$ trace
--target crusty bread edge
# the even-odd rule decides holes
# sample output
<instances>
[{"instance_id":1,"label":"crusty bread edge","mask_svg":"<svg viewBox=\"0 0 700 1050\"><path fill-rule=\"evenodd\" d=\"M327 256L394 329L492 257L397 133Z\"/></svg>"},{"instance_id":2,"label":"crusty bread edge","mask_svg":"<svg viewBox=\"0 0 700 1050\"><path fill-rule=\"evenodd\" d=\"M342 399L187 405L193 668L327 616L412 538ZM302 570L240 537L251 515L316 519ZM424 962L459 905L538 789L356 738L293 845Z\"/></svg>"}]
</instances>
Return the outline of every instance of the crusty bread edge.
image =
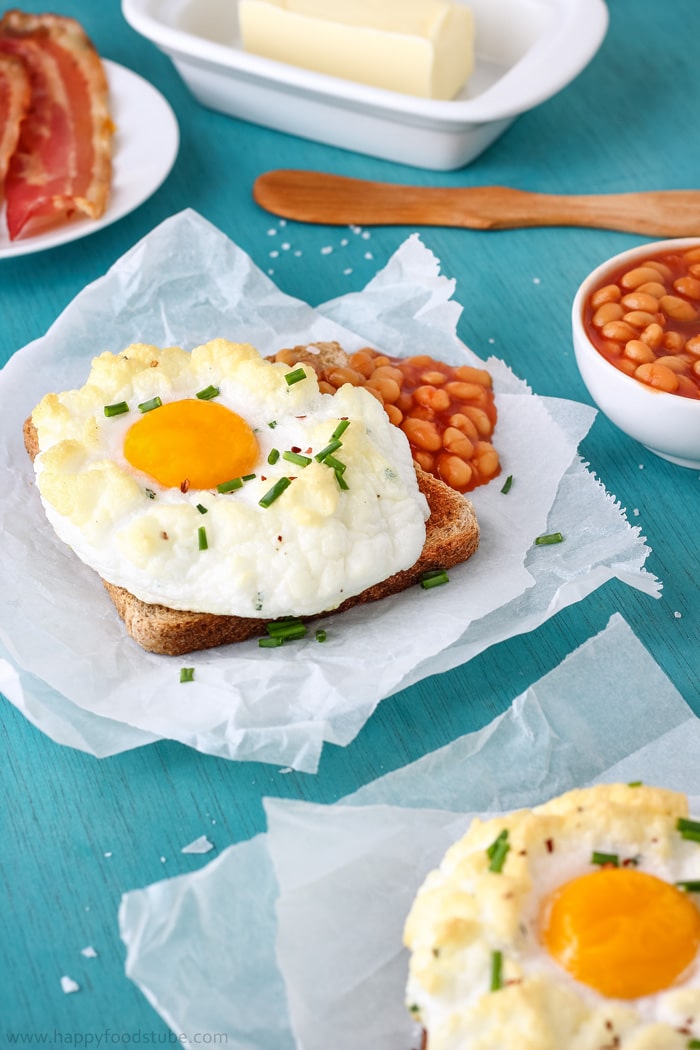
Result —
<instances>
[{"instance_id":1,"label":"crusty bread edge","mask_svg":"<svg viewBox=\"0 0 700 1050\"><path fill-rule=\"evenodd\" d=\"M263 619L176 610L162 605L143 602L124 588L106 581L102 581L129 634L144 650L161 655L180 656L188 653L238 642L266 633L267 620ZM471 501L416 465L418 485L428 502L431 513L426 525L426 539L420 558L409 568L396 573L358 594L347 599L335 609L326 611L308 619L342 612L355 606L375 601L406 589L418 583L423 573L436 569L448 569L470 558L476 551L479 541L479 526ZM24 423L24 444L32 461L39 451L36 429L30 416Z\"/></svg>"}]
</instances>

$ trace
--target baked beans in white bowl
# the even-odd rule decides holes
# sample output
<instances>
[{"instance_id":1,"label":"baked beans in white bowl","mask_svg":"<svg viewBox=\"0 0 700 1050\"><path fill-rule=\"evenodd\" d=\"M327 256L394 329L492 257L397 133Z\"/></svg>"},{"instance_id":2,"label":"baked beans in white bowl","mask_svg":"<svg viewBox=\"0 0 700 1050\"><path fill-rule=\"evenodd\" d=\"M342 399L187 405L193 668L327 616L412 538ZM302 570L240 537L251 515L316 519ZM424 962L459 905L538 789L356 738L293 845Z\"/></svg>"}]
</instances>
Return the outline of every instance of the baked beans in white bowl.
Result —
<instances>
[{"instance_id":1,"label":"baked beans in white bowl","mask_svg":"<svg viewBox=\"0 0 700 1050\"><path fill-rule=\"evenodd\" d=\"M585 385L597 406L618 428L656 454L678 465L693 468L700 468L700 238L686 238L647 243L617 255L596 268L580 285L574 300L572 315L573 341L577 364Z\"/></svg>"}]
</instances>

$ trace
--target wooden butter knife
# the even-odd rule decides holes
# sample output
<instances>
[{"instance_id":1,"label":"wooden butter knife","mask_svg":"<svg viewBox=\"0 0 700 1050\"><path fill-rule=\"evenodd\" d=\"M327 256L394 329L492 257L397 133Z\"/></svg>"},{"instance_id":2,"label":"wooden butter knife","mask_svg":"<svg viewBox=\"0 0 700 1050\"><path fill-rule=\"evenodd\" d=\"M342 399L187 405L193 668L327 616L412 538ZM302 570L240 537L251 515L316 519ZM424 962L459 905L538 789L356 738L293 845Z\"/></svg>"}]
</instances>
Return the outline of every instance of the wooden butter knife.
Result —
<instances>
[{"instance_id":1,"label":"wooden butter knife","mask_svg":"<svg viewBox=\"0 0 700 1050\"><path fill-rule=\"evenodd\" d=\"M500 186L458 187L427 187L369 181L311 171L280 169L264 173L255 180L253 198L265 210L285 218L303 222L333 225L405 225L461 227L482 230L543 226L593 227L661 237L700 236L700 190L672 190L592 195L557 195L536 193Z\"/></svg>"}]
</instances>

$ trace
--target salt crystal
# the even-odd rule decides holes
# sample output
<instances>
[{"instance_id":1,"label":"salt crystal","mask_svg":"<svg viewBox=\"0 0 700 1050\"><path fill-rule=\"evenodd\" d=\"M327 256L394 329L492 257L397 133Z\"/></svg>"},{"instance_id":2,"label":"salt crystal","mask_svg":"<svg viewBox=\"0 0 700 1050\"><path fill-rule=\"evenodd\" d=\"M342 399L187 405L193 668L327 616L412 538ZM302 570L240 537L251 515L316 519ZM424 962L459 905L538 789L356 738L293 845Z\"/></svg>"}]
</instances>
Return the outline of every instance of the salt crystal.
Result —
<instances>
[{"instance_id":1,"label":"salt crystal","mask_svg":"<svg viewBox=\"0 0 700 1050\"><path fill-rule=\"evenodd\" d=\"M61 987L64 993L68 994L76 992L80 990L79 984L69 977L65 975L61 977Z\"/></svg>"},{"instance_id":2,"label":"salt crystal","mask_svg":"<svg viewBox=\"0 0 700 1050\"><path fill-rule=\"evenodd\" d=\"M91 946L86 946L85 948L81 949L81 953L84 957L89 958L96 958L98 954L95 949Z\"/></svg>"}]
</instances>

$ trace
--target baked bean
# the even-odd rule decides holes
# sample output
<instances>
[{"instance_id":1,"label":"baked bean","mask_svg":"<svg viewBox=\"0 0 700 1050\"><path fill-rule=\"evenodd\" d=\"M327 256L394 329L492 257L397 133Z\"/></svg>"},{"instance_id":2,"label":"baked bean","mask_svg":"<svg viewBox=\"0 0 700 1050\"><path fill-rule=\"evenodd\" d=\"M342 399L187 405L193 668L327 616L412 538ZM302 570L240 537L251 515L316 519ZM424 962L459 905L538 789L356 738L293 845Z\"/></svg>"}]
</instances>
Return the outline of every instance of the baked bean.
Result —
<instances>
[{"instance_id":1,"label":"baked bean","mask_svg":"<svg viewBox=\"0 0 700 1050\"><path fill-rule=\"evenodd\" d=\"M674 354L683 350L684 346L684 340L682 334L676 331L669 331L664 333L662 344L663 348Z\"/></svg>"},{"instance_id":2,"label":"baked bean","mask_svg":"<svg viewBox=\"0 0 700 1050\"><path fill-rule=\"evenodd\" d=\"M688 362L680 357L672 355L660 357L656 358L658 365L663 365L668 368L676 374L683 373L688 371Z\"/></svg>"},{"instance_id":3,"label":"baked bean","mask_svg":"<svg viewBox=\"0 0 700 1050\"><path fill-rule=\"evenodd\" d=\"M444 388L445 392L449 394L452 399L463 401L480 401L484 395L484 389L483 385L461 381L452 381L447 383Z\"/></svg>"},{"instance_id":4,"label":"baked bean","mask_svg":"<svg viewBox=\"0 0 700 1050\"><path fill-rule=\"evenodd\" d=\"M664 331L659 323L654 322L647 327L640 335L640 339L653 349L657 349L662 343Z\"/></svg>"},{"instance_id":5,"label":"baked bean","mask_svg":"<svg viewBox=\"0 0 700 1050\"><path fill-rule=\"evenodd\" d=\"M433 409L427 406L419 404L413 404L405 415L413 418L425 421L432 421L435 419L436 413Z\"/></svg>"},{"instance_id":6,"label":"baked bean","mask_svg":"<svg viewBox=\"0 0 700 1050\"><path fill-rule=\"evenodd\" d=\"M361 350L349 356L349 363L352 368L367 378L371 375L375 368L373 359L367 350Z\"/></svg>"},{"instance_id":7,"label":"baked bean","mask_svg":"<svg viewBox=\"0 0 700 1050\"><path fill-rule=\"evenodd\" d=\"M364 387L365 390L377 400L378 400L383 407L385 407L384 400L380 391L374 387L370 386L368 382Z\"/></svg>"},{"instance_id":8,"label":"baked bean","mask_svg":"<svg viewBox=\"0 0 700 1050\"><path fill-rule=\"evenodd\" d=\"M489 436L492 432L492 425L488 415L484 410L474 406L467 406L464 410L465 414L474 422L478 432L481 436Z\"/></svg>"},{"instance_id":9,"label":"baked bean","mask_svg":"<svg viewBox=\"0 0 700 1050\"><path fill-rule=\"evenodd\" d=\"M483 477L491 477L498 471L499 465L499 458L497 452L490 443L480 442L476 450L477 456L476 461L478 470Z\"/></svg>"},{"instance_id":10,"label":"baked bean","mask_svg":"<svg viewBox=\"0 0 700 1050\"><path fill-rule=\"evenodd\" d=\"M456 378L462 381L477 383L488 388L492 388L492 379L490 373L486 370L476 368L472 366L463 365L456 367L455 372Z\"/></svg>"},{"instance_id":11,"label":"baked bean","mask_svg":"<svg viewBox=\"0 0 700 1050\"><path fill-rule=\"evenodd\" d=\"M319 391L322 393L331 394L335 394L336 388L326 381L324 380L319 380Z\"/></svg>"},{"instance_id":12,"label":"baked bean","mask_svg":"<svg viewBox=\"0 0 700 1050\"><path fill-rule=\"evenodd\" d=\"M652 296L656 299L658 304L658 299L661 295L666 294L667 290L666 286L657 281L655 282L649 282L639 286L636 290L638 293Z\"/></svg>"},{"instance_id":13,"label":"baked bean","mask_svg":"<svg viewBox=\"0 0 700 1050\"><path fill-rule=\"evenodd\" d=\"M408 391L402 391L402 392L396 403L397 407L405 414L409 412L413 406L413 395Z\"/></svg>"},{"instance_id":14,"label":"baked bean","mask_svg":"<svg viewBox=\"0 0 700 1050\"><path fill-rule=\"evenodd\" d=\"M434 386L442 386L447 380L447 376L441 372L433 370L427 370L421 374L420 379L422 383Z\"/></svg>"},{"instance_id":15,"label":"baked bean","mask_svg":"<svg viewBox=\"0 0 700 1050\"><path fill-rule=\"evenodd\" d=\"M390 365L384 365L373 369L370 378L374 379L381 378L388 378L393 380L401 387L404 381L404 374L400 369Z\"/></svg>"},{"instance_id":16,"label":"baked bean","mask_svg":"<svg viewBox=\"0 0 700 1050\"><path fill-rule=\"evenodd\" d=\"M415 401L438 412L447 409L450 403L450 397L446 390L429 385L421 385L415 389L413 396Z\"/></svg>"},{"instance_id":17,"label":"baked bean","mask_svg":"<svg viewBox=\"0 0 700 1050\"><path fill-rule=\"evenodd\" d=\"M415 460L423 470L429 473L433 473L435 470L435 458L431 453L421 450L415 450L413 454Z\"/></svg>"},{"instance_id":18,"label":"baked bean","mask_svg":"<svg viewBox=\"0 0 700 1050\"><path fill-rule=\"evenodd\" d=\"M400 425L404 417L402 412L393 404L385 404L385 410L391 423L396 426Z\"/></svg>"},{"instance_id":19,"label":"baked bean","mask_svg":"<svg viewBox=\"0 0 700 1050\"><path fill-rule=\"evenodd\" d=\"M393 404L399 399L401 392L399 384L393 378L385 377L377 377L375 372L365 385L366 389L377 390L385 404Z\"/></svg>"},{"instance_id":20,"label":"baked bean","mask_svg":"<svg viewBox=\"0 0 700 1050\"><path fill-rule=\"evenodd\" d=\"M365 377L359 372L354 369L338 366L334 366L327 370L325 374L327 381L337 388L348 383L354 386L363 385Z\"/></svg>"},{"instance_id":21,"label":"baked bean","mask_svg":"<svg viewBox=\"0 0 700 1050\"><path fill-rule=\"evenodd\" d=\"M628 375L633 376L638 366L637 363L630 359L622 356L615 364L618 369Z\"/></svg>"},{"instance_id":22,"label":"baked bean","mask_svg":"<svg viewBox=\"0 0 700 1050\"><path fill-rule=\"evenodd\" d=\"M458 456L444 453L438 458L438 468L441 478L449 485L458 491L465 491L468 487L472 479L473 470L469 463Z\"/></svg>"},{"instance_id":23,"label":"baked bean","mask_svg":"<svg viewBox=\"0 0 700 1050\"><path fill-rule=\"evenodd\" d=\"M632 269L623 274L619 282L622 287L626 289L635 289L646 282L653 281L658 281L659 271L650 265L639 266Z\"/></svg>"},{"instance_id":24,"label":"baked bean","mask_svg":"<svg viewBox=\"0 0 700 1050\"><path fill-rule=\"evenodd\" d=\"M638 364L652 362L656 360L656 356L652 348L646 343L639 339L634 339L627 342L624 351L624 356Z\"/></svg>"},{"instance_id":25,"label":"baked bean","mask_svg":"<svg viewBox=\"0 0 700 1050\"><path fill-rule=\"evenodd\" d=\"M619 321L612 321L605 324L601 330L603 336L607 339L615 340L621 342L625 342L636 337L636 330L629 324L621 320Z\"/></svg>"},{"instance_id":26,"label":"baked bean","mask_svg":"<svg viewBox=\"0 0 700 1050\"><path fill-rule=\"evenodd\" d=\"M649 325L656 322L657 318L657 314L639 310L627 312L624 316L623 321L631 325L636 328L645 328Z\"/></svg>"},{"instance_id":27,"label":"baked bean","mask_svg":"<svg viewBox=\"0 0 700 1050\"><path fill-rule=\"evenodd\" d=\"M445 449L449 452L459 456L465 460L470 460L474 454L474 445L458 428L448 427L442 435L442 442Z\"/></svg>"},{"instance_id":28,"label":"baked bean","mask_svg":"<svg viewBox=\"0 0 700 1050\"><path fill-rule=\"evenodd\" d=\"M404 419L401 427L412 445L416 446L419 450L434 452L439 450L442 446L442 440L439 431L433 422L410 417Z\"/></svg>"},{"instance_id":29,"label":"baked bean","mask_svg":"<svg viewBox=\"0 0 700 1050\"><path fill-rule=\"evenodd\" d=\"M670 318L677 321L693 321L697 319L698 315L697 309L685 299L670 294L660 297L659 301L659 305L662 311Z\"/></svg>"},{"instance_id":30,"label":"baked bean","mask_svg":"<svg viewBox=\"0 0 700 1050\"><path fill-rule=\"evenodd\" d=\"M434 360L429 355L418 355L407 358L405 363L415 369L424 369L429 368L435 364ZM387 360L381 363L389 363L387 358Z\"/></svg>"},{"instance_id":31,"label":"baked bean","mask_svg":"<svg viewBox=\"0 0 700 1050\"><path fill-rule=\"evenodd\" d=\"M659 390L671 393L676 392L679 386L678 379L675 373L665 366L654 362L639 365L635 371L636 378Z\"/></svg>"},{"instance_id":32,"label":"baked bean","mask_svg":"<svg viewBox=\"0 0 700 1050\"><path fill-rule=\"evenodd\" d=\"M645 266L650 267L658 272L664 282L670 282L673 277L673 273L669 266L662 262L656 259L648 261Z\"/></svg>"},{"instance_id":33,"label":"baked bean","mask_svg":"<svg viewBox=\"0 0 700 1050\"><path fill-rule=\"evenodd\" d=\"M621 296L621 292L619 288L616 284L609 284L595 291L591 297L591 306L595 309L606 303L615 303L620 301Z\"/></svg>"},{"instance_id":34,"label":"baked bean","mask_svg":"<svg viewBox=\"0 0 700 1050\"><path fill-rule=\"evenodd\" d=\"M700 300L700 280L692 275L676 279L673 284L674 289L681 295L696 300Z\"/></svg>"},{"instance_id":35,"label":"baked bean","mask_svg":"<svg viewBox=\"0 0 700 1050\"><path fill-rule=\"evenodd\" d=\"M638 265L611 271L589 297L584 309L583 323L594 346L619 370L661 390L700 400L700 246L684 252L673 249L658 256L643 259Z\"/></svg>"},{"instance_id":36,"label":"baked bean","mask_svg":"<svg viewBox=\"0 0 700 1050\"><path fill-rule=\"evenodd\" d=\"M700 393L694 379L689 375L678 375L678 379L679 385L676 393L681 394L682 396L694 398L700 397Z\"/></svg>"},{"instance_id":37,"label":"baked bean","mask_svg":"<svg viewBox=\"0 0 700 1050\"><path fill-rule=\"evenodd\" d=\"M622 297L621 302L622 306L628 310L639 311L646 311L647 313L656 314L659 308L658 297L653 295L641 292L638 290ZM662 289L661 295L665 293L665 289Z\"/></svg>"},{"instance_id":38,"label":"baked bean","mask_svg":"<svg viewBox=\"0 0 700 1050\"><path fill-rule=\"evenodd\" d=\"M478 439L478 431L473 421L463 413L455 413L449 417L448 421L451 426L459 430L472 440L475 441Z\"/></svg>"},{"instance_id":39,"label":"baked bean","mask_svg":"<svg viewBox=\"0 0 700 1050\"><path fill-rule=\"evenodd\" d=\"M386 366L392 364L388 356L382 355L377 355L374 359L375 371L377 367Z\"/></svg>"},{"instance_id":40,"label":"baked bean","mask_svg":"<svg viewBox=\"0 0 700 1050\"><path fill-rule=\"evenodd\" d=\"M624 307L619 302L614 302L610 301L603 304L596 309L592 319L592 324L596 327L602 329L605 324L622 319L625 312Z\"/></svg>"}]
</instances>

